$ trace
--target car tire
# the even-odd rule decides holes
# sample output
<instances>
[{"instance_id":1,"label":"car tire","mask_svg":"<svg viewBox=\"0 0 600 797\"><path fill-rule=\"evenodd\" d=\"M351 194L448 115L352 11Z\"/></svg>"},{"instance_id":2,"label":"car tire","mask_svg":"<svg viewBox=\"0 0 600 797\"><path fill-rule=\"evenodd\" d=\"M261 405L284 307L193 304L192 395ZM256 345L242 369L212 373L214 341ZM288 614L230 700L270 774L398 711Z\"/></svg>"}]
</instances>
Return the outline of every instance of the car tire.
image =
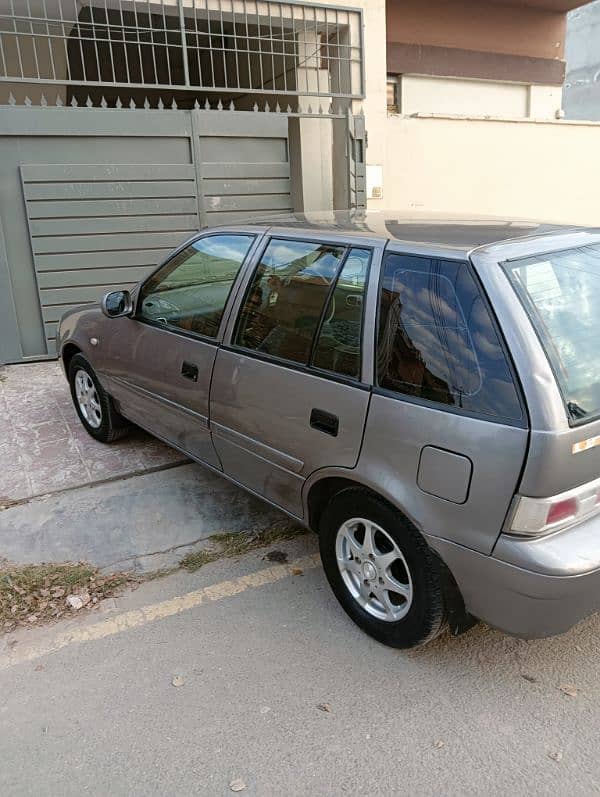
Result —
<instances>
[{"instance_id":1,"label":"car tire","mask_svg":"<svg viewBox=\"0 0 600 797\"><path fill-rule=\"evenodd\" d=\"M323 514L319 526L320 553L326 577L341 606L360 628L379 642L397 648L410 648L426 644L439 635L446 626L446 613L440 563L416 528L400 513L383 500L366 490L350 488L340 492L330 501Z\"/></svg>"},{"instance_id":2,"label":"car tire","mask_svg":"<svg viewBox=\"0 0 600 797\"><path fill-rule=\"evenodd\" d=\"M86 358L81 354L74 355L69 364L68 373L72 399L77 413L86 431L95 439L104 443L111 443L125 436L130 430L131 424L116 411L111 398L103 389L92 367Z\"/></svg>"}]
</instances>

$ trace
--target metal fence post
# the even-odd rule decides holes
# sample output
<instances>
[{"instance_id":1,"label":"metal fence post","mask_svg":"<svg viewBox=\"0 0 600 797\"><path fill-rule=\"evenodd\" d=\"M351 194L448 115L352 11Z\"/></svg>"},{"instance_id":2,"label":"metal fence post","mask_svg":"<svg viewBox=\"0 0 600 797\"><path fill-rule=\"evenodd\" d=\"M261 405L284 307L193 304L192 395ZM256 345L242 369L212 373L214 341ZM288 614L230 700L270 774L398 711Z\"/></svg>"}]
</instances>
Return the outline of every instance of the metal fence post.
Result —
<instances>
[{"instance_id":1,"label":"metal fence post","mask_svg":"<svg viewBox=\"0 0 600 797\"><path fill-rule=\"evenodd\" d=\"M180 28L182 47L182 51L184 74L184 80L185 86L190 86L189 75L189 69L186 37L184 12L183 5L183 0L178 0Z\"/></svg>"}]
</instances>

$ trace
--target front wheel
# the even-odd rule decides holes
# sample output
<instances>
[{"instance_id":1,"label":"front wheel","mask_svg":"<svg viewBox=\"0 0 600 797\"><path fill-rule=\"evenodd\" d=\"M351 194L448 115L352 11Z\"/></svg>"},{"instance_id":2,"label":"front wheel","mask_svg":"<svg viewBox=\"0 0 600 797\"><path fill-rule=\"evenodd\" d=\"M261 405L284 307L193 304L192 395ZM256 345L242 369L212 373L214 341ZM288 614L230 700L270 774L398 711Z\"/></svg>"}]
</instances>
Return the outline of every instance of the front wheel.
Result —
<instances>
[{"instance_id":1,"label":"front wheel","mask_svg":"<svg viewBox=\"0 0 600 797\"><path fill-rule=\"evenodd\" d=\"M403 516L382 500L365 490L352 488L341 492L332 499L325 511L320 526L320 553L327 579L340 604L361 629L380 642L396 648L409 648L428 643L444 630L446 617L442 581L437 561L420 534Z\"/></svg>"},{"instance_id":2,"label":"front wheel","mask_svg":"<svg viewBox=\"0 0 600 797\"><path fill-rule=\"evenodd\" d=\"M83 355L77 354L70 361L68 372L72 399L78 415L86 431L99 442L110 443L126 435L130 429L130 425L116 410L109 395L103 389L91 365Z\"/></svg>"}]
</instances>

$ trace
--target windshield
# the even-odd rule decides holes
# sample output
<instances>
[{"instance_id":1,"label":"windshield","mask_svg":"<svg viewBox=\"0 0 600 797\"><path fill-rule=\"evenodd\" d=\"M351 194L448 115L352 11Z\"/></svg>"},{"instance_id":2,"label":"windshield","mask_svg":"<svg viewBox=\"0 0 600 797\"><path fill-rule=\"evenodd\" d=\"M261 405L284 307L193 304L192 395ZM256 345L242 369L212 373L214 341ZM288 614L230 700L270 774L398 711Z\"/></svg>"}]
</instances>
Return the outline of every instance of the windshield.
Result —
<instances>
[{"instance_id":1,"label":"windshield","mask_svg":"<svg viewBox=\"0 0 600 797\"><path fill-rule=\"evenodd\" d=\"M573 422L588 420L600 414L600 243L527 258L504 264L509 276L530 314L553 368L563 395L569 416Z\"/></svg>"}]
</instances>

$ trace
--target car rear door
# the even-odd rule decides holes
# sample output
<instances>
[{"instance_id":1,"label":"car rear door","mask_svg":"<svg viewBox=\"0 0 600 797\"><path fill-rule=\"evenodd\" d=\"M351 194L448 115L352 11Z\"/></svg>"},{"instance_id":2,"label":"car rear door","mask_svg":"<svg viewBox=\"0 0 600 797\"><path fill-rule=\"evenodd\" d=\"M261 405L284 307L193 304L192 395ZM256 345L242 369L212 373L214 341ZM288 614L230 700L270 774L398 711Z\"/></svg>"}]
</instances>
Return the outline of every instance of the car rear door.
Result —
<instances>
[{"instance_id":1,"label":"car rear door","mask_svg":"<svg viewBox=\"0 0 600 797\"><path fill-rule=\"evenodd\" d=\"M349 240L335 236L311 239L292 233L267 238L255 267L247 276L216 360L211 391L211 427L214 444L227 475L298 517L302 517L302 488L306 479L319 468L330 466L353 468L358 459L370 397L371 358L362 356L365 327L364 313L371 265L381 257L382 244L368 239Z\"/></svg>"},{"instance_id":2,"label":"car rear door","mask_svg":"<svg viewBox=\"0 0 600 797\"><path fill-rule=\"evenodd\" d=\"M110 338L103 341L102 365L108 388L127 418L190 455L215 467L221 466L211 441L208 423L210 382L218 346L242 265L260 236L256 231L239 231L207 233L180 249L140 287L134 318L118 318L106 325Z\"/></svg>"}]
</instances>

